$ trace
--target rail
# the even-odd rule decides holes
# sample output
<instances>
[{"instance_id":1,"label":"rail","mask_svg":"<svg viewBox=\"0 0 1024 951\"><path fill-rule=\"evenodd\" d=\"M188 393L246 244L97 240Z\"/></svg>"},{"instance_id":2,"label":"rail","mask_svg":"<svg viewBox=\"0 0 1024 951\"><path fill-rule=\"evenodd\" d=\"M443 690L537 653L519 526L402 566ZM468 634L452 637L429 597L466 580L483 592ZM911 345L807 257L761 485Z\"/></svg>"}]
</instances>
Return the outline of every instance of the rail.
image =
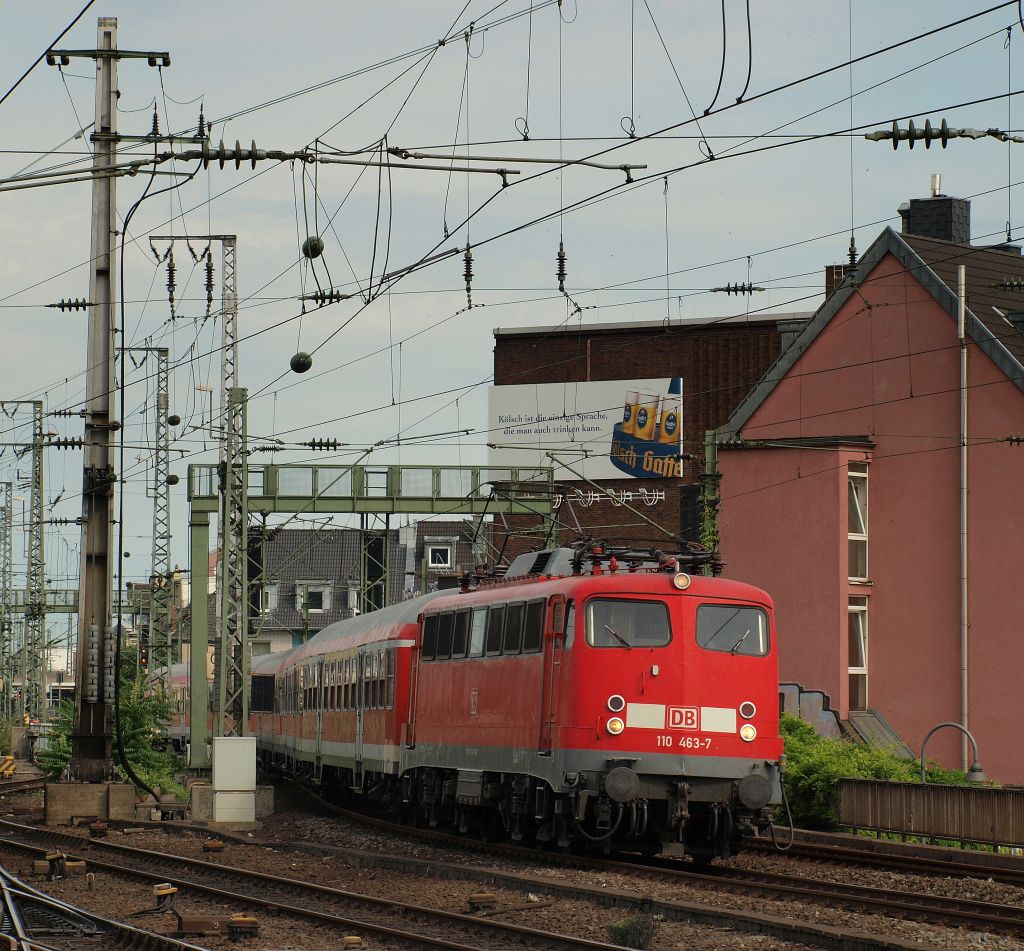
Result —
<instances>
[{"instance_id":1,"label":"rail","mask_svg":"<svg viewBox=\"0 0 1024 951\"><path fill-rule=\"evenodd\" d=\"M842 779L840 783L839 825L857 829L935 839L945 839L998 846L1024 847L1024 788L1002 789L987 787L966 787L856 779Z\"/></svg>"}]
</instances>

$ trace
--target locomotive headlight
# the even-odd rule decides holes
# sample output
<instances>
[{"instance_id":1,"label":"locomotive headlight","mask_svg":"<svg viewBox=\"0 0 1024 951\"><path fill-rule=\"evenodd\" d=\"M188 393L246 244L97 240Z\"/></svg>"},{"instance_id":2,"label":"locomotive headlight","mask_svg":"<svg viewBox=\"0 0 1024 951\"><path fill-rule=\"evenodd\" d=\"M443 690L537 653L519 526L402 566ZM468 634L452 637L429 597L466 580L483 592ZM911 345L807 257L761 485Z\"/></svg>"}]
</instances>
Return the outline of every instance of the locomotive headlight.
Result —
<instances>
[{"instance_id":1,"label":"locomotive headlight","mask_svg":"<svg viewBox=\"0 0 1024 951\"><path fill-rule=\"evenodd\" d=\"M756 714L756 708L755 704L749 701L745 701L739 705L739 711L741 718L748 720L752 719Z\"/></svg>"},{"instance_id":2,"label":"locomotive headlight","mask_svg":"<svg viewBox=\"0 0 1024 951\"><path fill-rule=\"evenodd\" d=\"M753 741L757 735L756 727L752 723L747 723L742 725L739 731L740 736L744 741L749 742Z\"/></svg>"},{"instance_id":3,"label":"locomotive headlight","mask_svg":"<svg viewBox=\"0 0 1024 951\"><path fill-rule=\"evenodd\" d=\"M614 713L620 713L625 707L625 699L620 695L611 695L607 701L607 706L610 711Z\"/></svg>"},{"instance_id":4,"label":"locomotive headlight","mask_svg":"<svg viewBox=\"0 0 1024 951\"><path fill-rule=\"evenodd\" d=\"M618 735L623 732L625 725L623 720L619 717L611 717L606 724L606 728L611 735Z\"/></svg>"},{"instance_id":5,"label":"locomotive headlight","mask_svg":"<svg viewBox=\"0 0 1024 951\"><path fill-rule=\"evenodd\" d=\"M692 580L690 575L681 572L674 575L673 582L674 587L680 590L686 590L690 585Z\"/></svg>"}]
</instances>

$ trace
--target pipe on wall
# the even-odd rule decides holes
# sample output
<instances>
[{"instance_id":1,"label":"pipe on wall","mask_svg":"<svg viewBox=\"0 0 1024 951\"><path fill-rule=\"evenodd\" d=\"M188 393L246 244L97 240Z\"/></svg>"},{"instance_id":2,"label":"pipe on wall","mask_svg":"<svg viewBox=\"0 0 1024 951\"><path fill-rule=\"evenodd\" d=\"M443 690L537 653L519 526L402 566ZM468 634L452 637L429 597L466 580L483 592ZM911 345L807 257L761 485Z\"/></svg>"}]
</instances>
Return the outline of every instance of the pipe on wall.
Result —
<instances>
[{"instance_id":1,"label":"pipe on wall","mask_svg":"<svg viewBox=\"0 0 1024 951\"><path fill-rule=\"evenodd\" d=\"M968 745L966 732L969 725L969 645L968 596L968 460L967 453L968 421L967 384L968 354L966 330L966 269L964 265L958 265L958 335L960 346L960 560L960 640L961 666L961 724L965 732L961 744L961 767L966 771L968 767Z\"/></svg>"}]
</instances>

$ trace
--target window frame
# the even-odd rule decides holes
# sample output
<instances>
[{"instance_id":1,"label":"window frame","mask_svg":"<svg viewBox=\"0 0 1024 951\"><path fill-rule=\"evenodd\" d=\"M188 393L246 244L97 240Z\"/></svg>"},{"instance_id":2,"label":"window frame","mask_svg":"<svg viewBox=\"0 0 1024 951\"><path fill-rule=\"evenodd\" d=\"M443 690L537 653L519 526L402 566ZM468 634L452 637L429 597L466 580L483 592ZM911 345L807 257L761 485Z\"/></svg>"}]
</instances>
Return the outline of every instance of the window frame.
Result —
<instances>
[{"instance_id":1,"label":"window frame","mask_svg":"<svg viewBox=\"0 0 1024 951\"><path fill-rule=\"evenodd\" d=\"M658 598L610 597L598 595L586 599L583 604L584 626L584 636L588 647L597 650L613 649L628 650L662 649L671 645L673 638L672 634L671 615L668 603ZM636 644L630 643L628 647L613 638L610 644L595 644L591 636L591 615L594 605L608 602L623 604L646 605L659 605L664 612L667 640L661 644Z\"/></svg>"},{"instance_id":2,"label":"window frame","mask_svg":"<svg viewBox=\"0 0 1024 951\"><path fill-rule=\"evenodd\" d=\"M452 570L454 566L454 546L449 543L426 543L425 557L427 564L427 569L434 571L445 571ZM433 559L433 552L445 551L445 559L444 563L436 562Z\"/></svg>"},{"instance_id":3,"label":"window frame","mask_svg":"<svg viewBox=\"0 0 1024 951\"><path fill-rule=\"evenodd\" d=\"M848 597L848 612L847 665L848 687L847 707L851 710L867 710L869 702L869 606L867 597ZM856 633L863 666L852 665L851 646L855 632L853 628L854 618L858 618L859 629ZM863 695L863 706L853 706L854 691L853 686L855 677L862 683Z\"/></svg>"},{"instance_id":4,"label":"window frame","mask_svg":"<svg viewBox=\"0 0 1024 951\"><path fill-rule=\"evenodd\" d=\"M506 605L504 603L497 605L488 606L487 621L484 648L484 657L500 656L503 643L503 636L506 612ZM492 622L492 618L497 618L497 622ZM492 627L492 623L496 624L496 630ZM492 646L492 638L497 642Z\"/></svg>"},{"instance_id":5,"label":"window frame","mask_svg":"<svg viewBox=\"0 0 1024 951\"><path fill-rule=\"evenodd\" d=\"M848 580L855 583L864 583L869 581L870 575L869 547L870 506L868 466L864 463L849 463L847 469L847 536ZM855 550L860 553L857 560L863 560L863 573L855 573Z\"/></svg>"},{"instance_id":6,"label":"window frame","mask_svg":"<svg viewBox=\"0 0 1024 951\"><path fill-rule=\"evenodd\" d=\"M522 637L522 652L525 654L542 652L544 644L544 632L547 603L546 598L528 600L524 613ZM531 614L536 616L535 628L536 632L536 646L528 646L527 641L528 634L531 630L530 626Z\"/></svg>"},{"instance_id":7,"label":"window frame","mask_svg":"<svg viewBox=\"0 0 1024 951\"><path fill-rule=\"evenodd\" d=\"M501 654L508 656L522 654L523 629L526 611L526 602L520 601L514 601L506 604L505 622L503 628Z\"/></svg>"},{"instance_id":8,"label":"window frame","mask_svg":"<svg viewBox=\"0 0 1024 951\"><path fill-rule=\"evenodd\" d=\"M748 603L719 601L708 601L697 604L694 619L694 640L698 648L709 652L758 659L766 658L771 654L773 646L770 619L767 611L760 605ZM718 610L755 611L763 618L764 638L764 649L757 653L738 650L736 646L728 647L724 641L722 647L708 646L733 618L728 618L725 623L719 626L707 643L702 643L699 638L700 632L700 612L705 609Z\"/></svg>"}]
</instances>

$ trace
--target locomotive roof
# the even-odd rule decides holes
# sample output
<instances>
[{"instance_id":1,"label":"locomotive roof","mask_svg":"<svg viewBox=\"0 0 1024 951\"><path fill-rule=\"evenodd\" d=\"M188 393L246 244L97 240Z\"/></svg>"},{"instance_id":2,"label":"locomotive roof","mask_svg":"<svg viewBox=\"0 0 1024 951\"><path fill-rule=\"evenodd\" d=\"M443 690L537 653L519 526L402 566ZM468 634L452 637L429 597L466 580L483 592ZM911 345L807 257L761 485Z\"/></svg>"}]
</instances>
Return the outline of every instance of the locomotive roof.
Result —
<instances>
[{"instance_id":1,"label":"locomotive roof","mask_svg":"<svg viewBox=\"0 0 1024 951\"><path fill-rule=\"evenodd\" d=\"M586 574L547 578L517 578L506 583L483 584L473 592L465 593L454 591L443 592L449 596L431 607L442 610L497 601L529 600L561 593L571 597L584 597L602 593L611 594L668 594L695 597L736 598L773 606L772 598L766 591L753 585L729 579L691 575L688 589L680 590L673 585L674 573L661 571L630 572L622 568L615 572L605 571L600 575Z\"/></svg>"}]
</instances>

